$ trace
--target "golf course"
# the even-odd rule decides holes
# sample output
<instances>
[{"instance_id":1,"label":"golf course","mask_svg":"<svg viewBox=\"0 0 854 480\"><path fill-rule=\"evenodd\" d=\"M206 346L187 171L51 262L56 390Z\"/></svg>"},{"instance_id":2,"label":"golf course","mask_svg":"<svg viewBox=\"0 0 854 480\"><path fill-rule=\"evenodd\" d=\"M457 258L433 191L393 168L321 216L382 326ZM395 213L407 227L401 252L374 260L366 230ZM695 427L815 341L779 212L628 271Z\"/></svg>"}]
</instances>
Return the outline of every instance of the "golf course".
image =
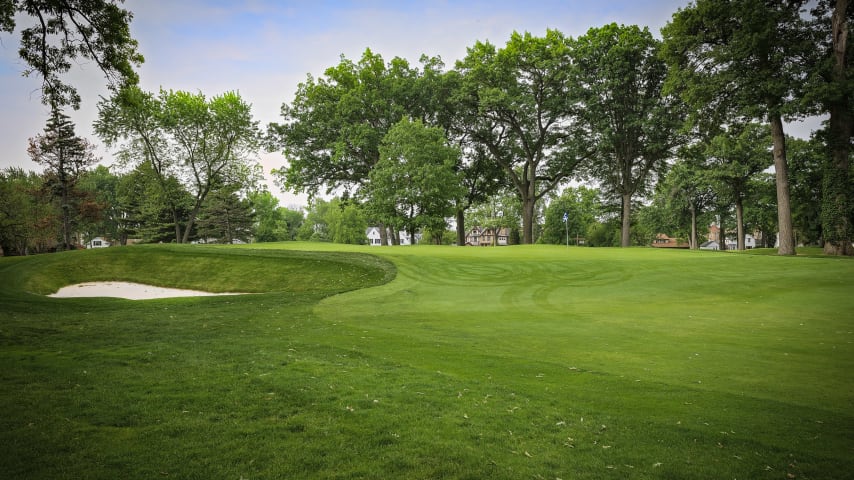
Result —
<instances>
[{"instance_id":1,"label":"golf course","mask_svg":"<svg viewBox=\"0 0 854 480\"><path fill-rule=\"evenodd\" d=\"M593 248L537 245L501 247L365 247L322 243L289 242L235 246L144 245L0 259L0 478L11 479L601 479L854 479L854 261L803 248L796 257L757 250L737 253L640 248ZM116 298L48 298L62 286L94 281L120 281L242 295L131 300Z\"/></svg>"}]
</instances>

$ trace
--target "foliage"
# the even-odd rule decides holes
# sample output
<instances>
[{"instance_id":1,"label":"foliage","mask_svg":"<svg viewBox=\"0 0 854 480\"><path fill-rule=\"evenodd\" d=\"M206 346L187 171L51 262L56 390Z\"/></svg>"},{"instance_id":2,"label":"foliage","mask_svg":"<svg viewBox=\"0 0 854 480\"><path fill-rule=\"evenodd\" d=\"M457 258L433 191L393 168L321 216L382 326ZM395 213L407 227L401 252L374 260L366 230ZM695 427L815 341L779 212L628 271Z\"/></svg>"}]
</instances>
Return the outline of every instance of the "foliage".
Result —
<instances>
[{"instance_id":1,"label":"foliage","mask_svg":"<svg viewBox=\"0 0 854 480\"><path fill-rule=\"evenodd\" d=\"M207 99L202 93L193 94L181 91L166 91L162 89L157 97L134 87L128 87L99 103L99 118L95 124L96 131L109 146L125 141L119 154L126 164L134 165L149 162L172 214L176 243L186 243L190 238L196 218L209 192L223 187L249 189L256 184L260 175L258 164L253 158L259 142L257 123L252 119L251 108L236 92L230 92ZM168 185L172 178L179 180L183 188L193 196L193 205L188 211L181 212L181 195Z\"/></svg>"},{"instance_id":2,"label":"foliage","mask_svg":"<svg viewBox=\"0 0 854 480\"><path fill-rule=\"evenodd\" d=\"M815 3L811 33L815 33L818 57L809 82L808 93L802 101L829 116L825 138L829 153L823 168L821 217L825 243L824 252L839 255L854 255L852 240L854 236L854 191L852 187L851 164L852 141L854 134L854 54L854 3L849 0L824 0Z\"/></svg>"},{"instance_id":3,"label":"foliage","mask_svg":"<svg viewBox=\"0 0 854 480\"><path fill-rule=\"evenodd\" d=\"M455 214L454 202L464 194L455 170L460 153L458 149L449 144L441 128L425 126L420 120L413 121L403 120L389 130L380 147L381 158L369 174L370 183L365 187L369 216L385 224L405 230L413 238L416 230L422 228L436 234L447 230L446 218Z\"/></svg>"},{"instance_id":4,"label":"foliage","mask_svg":"<svg viewBox=\"0 0 854 480\"><path fill-rule=\"evenodd\" d=\"M514 32L504 48L499 49L487 42L478 42L467 50L467 56L456 64L456 70L464 77L455 101L459 106L460 124L468 138L480 146L502 168L514 187L522 205L523 229L523 243L534 243L534 213L538 202L574 174L579 164L591 154L582 129L577 128L577 86L569 79L573 66L567 37L555 30L548 30L544 38Z\"/></svg>"},{"instance_id":5,"label":"foliage","mask_svg":"<svg viewBox=\"0 0 854 480\"><path fill-rule=\"evenodd\" d=\"M795 255L783 118L798 115L798 103L789 100L802 96L806 75L802 62L814 54L815 46L808 34L809 29L800 11L806 1L768 2L761 0L699 0L690 6L675 13L672 20L661 32L665 40L663 54L669 64L668 91L679 94L691 108L690 123L698 128L703 135L713 136L726 123L757 119L767 120L771 127L777 190L778 222L781 255Z\"/></svg>"},{"instance_id":6,"label":"foliage","mask_svg":"<svg viewBox=\"0 0 854 480\"><path fill-rule=\"evenodd\" d=\"M46 196L43 176L17 168L0 169L0 248L5 256L18 255L26 255L30 253L42 253L55 246L59 218L52 202Z\"/></svg>"},{"instance_id":7,"label":"foliage","mask_svg":"<svg viewBox=\"0 0 854 480\"><path fill-rule=\"evenodd\" d=\"M595 223L599 213L599 207L598 190L583 186L566 188L559 197L551 201L545 211L545 218L542 236L538 239L540 243L561 244L569 243L574 244L579 236L583 240L591 225Z\"/></svg>"},{"instance_id":8,"label":"foliage","mask_svg":"<svg viewBox=\"0 0 854 480\"><path fill-rule=\"evenodd\" d=\"M75 87L60 78L75 64L85 60L93 61L104 74L111 88L137 83L138 77L132 68L139 65L145 60L137 51L137 43L130 35L129 24L133 17L131 13L119 7L116 0L4 0L0 5L0 32L14 32L19 21L29 22L21 31L20 57L27 66L23 75L37 74L42 80L42 102L54 108L71 106L75 109L79 108L80 97Z\"/></svg>"},{"instance_id":9,"label":"foliage","mask_svg":"<svg viewBox=\"0 0 854 480\"><path fill-rule=\"evenodd\" d=\"M718 200L720 205L726 203L735 205L738 250L745 250L744 211L744 202L752 193L750 189L752 185L751 180L755 175L772 165L773 159L769 151L771 142L767 126L749 122L744 125L733 125L721 133L713 137L705 147L704 152L706 159L704 167L704 175L718 191Z\"/></svg>"},{"instance_id":10,"label":"foliage","mask_svg":"<svg viewBox=\"0 0 854 480\"><path fill-rule=\"evenodd\" d=\"M572 79L580 88L583 107L581 115L583 127L590 131L596 146L594 159L587 168L589 176L601 182L602 186L620 197L622 202L621 246L630 246L631 206L633 196L646 193L647 187L653 183L657 171L662 169L673 148L682 139L676 134L683 115L679 103L674 97L663 94L662 89L667 69L659 54L660 44L646 27L609 25L591 29L573 44L573 55L576 65Z\"/></svg>"},{"instance_id":11,"label":"foliage","mask_svg":"<svg viewBox=\"0 0 854 480\"><path fill-rule=\"evenodd\" d=\"M328 201L315 197L307 210L305 220L300 227L296 238L302 240L339 243L362 244L367 242L366 232L367 228L367 222L360 206L350 200L343 200L339 198L334 198Z\"/></svg>"},{"instance_id":12,"label":"foliage","mask_svg":"<svg viewBox=\"0 0 854 480\"><path fill-rule=\"evenodd\" d=\"M211 193L207 198L199 215L197 229L198 236L206 243L220 243L231 244L238 240L248 244L252 238L252 232L254 221L252 207L248 200L240 198L233 189L221 188Z\"/></svg>"},{"instance_id":13,"label":"foliage","mask_svg":"<svg viewBox=\"0 0 854 480\"><path fill-rule=\"evenodd\" d=\"M57 109L53 109L43 133L29 140L28 154L33 161L45 167L45 185L53 199L58 201L62 219L60 236L63 249L75 248L75 243L72 237L73 231L83 211L76 186L84 170L98 161L93 152L94 148L87 140L77 136L74 131L74 126L69 117Z\"/></svg>"},{"instance_id":14,"label":"foliage","mask_svg":"<svg viewBox=\"0 0 854 480\"><path fill-rule=\"evenodd\" d=\"M285 188L314 195L322 192L329 193L338 188L356 189L368 179L369 172L380 159L379 146L382 139L392 126L413 110L417 100L414 96L413 83L418 74L404 59L395 58L386 65L381 56L367 49L357 64L342 56L339 64L326 70L323 77L316 79L309 75L305 82L300 83L293 102L282 106L283 123L271 123L267 132L272 147L282 149L289 164L286 168L274 171Z\"/></svg>"},{"instance_id":15,"label":"foliage","mask_svg":"<svg viewBox=\"0 0 854 480\"><path fill-rule=\"evenodd\" d=\"M266 190L250 192L249 199L255 216L255 242L270 242L296 240L298 231L303 222L303 216L302 212L292 210L279 206L279 200Z\"/></svg>"}]
</instances>

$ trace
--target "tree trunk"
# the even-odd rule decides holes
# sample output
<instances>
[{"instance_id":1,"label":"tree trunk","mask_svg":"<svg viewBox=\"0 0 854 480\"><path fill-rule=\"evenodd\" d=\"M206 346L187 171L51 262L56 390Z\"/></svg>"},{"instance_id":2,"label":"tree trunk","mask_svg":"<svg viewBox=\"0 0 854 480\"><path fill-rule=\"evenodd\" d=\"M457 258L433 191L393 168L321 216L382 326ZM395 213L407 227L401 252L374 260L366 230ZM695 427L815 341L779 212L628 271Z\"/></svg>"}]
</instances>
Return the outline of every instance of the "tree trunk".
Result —
<instances>
[{"instance_id":1,"label":"tree trunk","mask_svg":"<svg viewBox=\"0 0 854 480\"><path fill-rule=\"evenodd\" d=\"M388 240L388 232L387 228L385 224L381 222L378 223L378 228L380 235L380 245L383 246L387 246L389 245Z\"/></svg>"},{"instance_id":2,"label":"tree trunk","mask_svg":"<svg viewBox=\"0 0 854 480\"><path fill-rule=\"evenodd\" d=\"M822 201L821 218L825 241L824 246L824 253L830 255L854 255L852 244L852 227L850 219L851 210L849 161L850 151L850 140L854 133L854 118L849 108L851 100L846 93L841 98L833 100L830 106L829 128L831 155L829 161L825 163L822 186ZM832 18L832 34L834 62L831 81L838 86L845 85L847 73L846 56L848 27L846 13L848 6L848 0L837 0Z\"/></svg>"},{"instance_id":3,"label":"tree trunk","mask_svg":"<svg viewBox=\"0 0 854 480\"><path fill-rule=\"evenodd\" d=\"M631 244L630 234L631 212L631 203L632 195L629 193L622 193L622 215L621 238L621 247L629 247Z\"/></svg>"},{"instance_id":4,"label":"tree trunk","mask_svg":"<svg viewBox=\"0 0 854 480\"><path fill-rule=\"evenodd\" d=\"M771 131L773 144L773 155L776 174L776 180L778 215L779 244L778 255L795 255L795 249L790 200L788 177L788 169L782 118L778 113L770 114Z\"/></svg>"},{"instance_id":5,"label":"tree trunk","mask_svg":"<svg viewBox=\"0 0 854 480\"><path fill-rule=\"evenodd\" d=\"M523 203L523 244L533 244L534 242L533 234L534 230L533 226L535 205L535 198L531 195L527 195L522 199Z\"/></svg>"},{"instance_id":6,"label":"tree trunk","mask_svg":"<svg viewBox=\"0 0 854 480\"><path fill-rule=\"evenodd\" d=\"M464 209L458 208L456 212L456 226L457 246L466 246L465 218Z\"/></svg>"},{"instance_id":7,"label":"tree trunk","mask_svg":"<svg viewBox=\"0 0 854 480\"><path fill-rule=\"evenodd\" d=\"M693 203L690 208L691 220L691 230L689 242L689 248L692 250L698 250L697 222L697 218L696 209Z\"/></svg>"},{"instance_id":8,"label":"tree trunk","mask_svg":"<svg viewBox=\"0 0 854 480\"><path fill-rule=\"evenodd\" d=\"M718 228L719 226L718 241L721 252L727 250L726 238L725 229L725 217L722 213L719 216L719 223Z\"/></svg>"},{"instance_id":9,"label":"tree trunk","mask_svg":"<svg viewBox=\"0 0 854 480\"><path fill-rule=\"evenodd\" d=\"M737 198L735 202L736 216L736 220L737 246L737 250L741 251L745 251L745 239L743 217L743 202L741 198Z\"/></svg>"}]
</instances>

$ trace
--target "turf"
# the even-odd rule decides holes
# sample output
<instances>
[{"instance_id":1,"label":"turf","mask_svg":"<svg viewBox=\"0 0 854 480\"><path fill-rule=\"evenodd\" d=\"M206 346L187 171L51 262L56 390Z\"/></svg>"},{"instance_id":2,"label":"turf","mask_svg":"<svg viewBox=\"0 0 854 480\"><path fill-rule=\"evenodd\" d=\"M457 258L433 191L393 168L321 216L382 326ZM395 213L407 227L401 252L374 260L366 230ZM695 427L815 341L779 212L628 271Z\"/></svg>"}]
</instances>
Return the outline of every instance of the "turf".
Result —
<instances>
[{"instance_id":1,"label":"turf","mask_svg":"<svg viewBox=\"0 0 854 480\"><path fill-rule=\"evenodd\" d=\"M318 244L276 244L239 247L156 246L0 260L0 444L0 477L9 478L851 478L854 471L854 298L851 294L854 263L848 259L676 251L547 247L468 248L434 247L352 248ZM112 299L54 299L41 296L67 283L110 279L216 291L247 291L256 295L139 301Z\"/></svg>"}]
</instances>

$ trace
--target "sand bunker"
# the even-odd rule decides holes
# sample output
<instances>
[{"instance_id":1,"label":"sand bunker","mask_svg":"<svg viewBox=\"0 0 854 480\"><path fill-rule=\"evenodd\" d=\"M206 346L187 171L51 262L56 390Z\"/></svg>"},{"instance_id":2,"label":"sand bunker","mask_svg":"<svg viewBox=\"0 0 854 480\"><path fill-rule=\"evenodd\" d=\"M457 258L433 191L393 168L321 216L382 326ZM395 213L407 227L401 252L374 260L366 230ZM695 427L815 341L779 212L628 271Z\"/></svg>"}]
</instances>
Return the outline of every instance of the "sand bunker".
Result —
<instances>
[{"instance_id":1,"label":"sand bunker","mask_svg":"<svg viewBox=\"0 0 854 480\"><path fill-rule=\"evenodd\" d=\"M240 293L214 293L201 291L167 288L128 282L90 282L63 287L49 296L62 298L83 297L114 297L135 300L154 299L178 297L233 295L240 295Z\"/></svg>"}]
</instances>

